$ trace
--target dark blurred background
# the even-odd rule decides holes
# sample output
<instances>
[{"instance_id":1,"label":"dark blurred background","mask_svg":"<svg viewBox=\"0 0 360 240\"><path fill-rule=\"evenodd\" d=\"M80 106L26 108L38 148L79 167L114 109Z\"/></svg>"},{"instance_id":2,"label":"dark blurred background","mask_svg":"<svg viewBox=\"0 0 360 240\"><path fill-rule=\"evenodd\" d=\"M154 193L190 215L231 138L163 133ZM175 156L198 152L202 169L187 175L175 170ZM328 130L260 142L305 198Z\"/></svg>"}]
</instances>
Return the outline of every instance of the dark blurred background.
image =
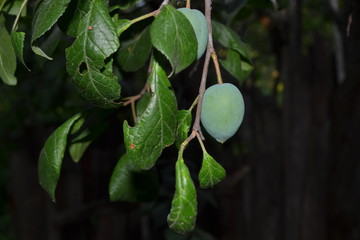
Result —
<instances>
[{"instance_id":1,"label":"dark blurred background","mask_svg":"<svg viewBox=\"0 0 360 240\"><path fill-rule=\"evenodd\" d=\"M15 88L0 84L0 240L121 239L158 240L194 239L213 240L360 240L360 0L295 0L291 1L249 0L223 0L213 2L213 14L219 21L230 26L251 46L254 70L249 79L240 83L223 70L224 80L238 85L244 95L246 106L245 118L238 134L221 146L206 135L206 146L210 154L224 166L228 175L222 183L210 190L198 190L199 211L196 232L186 236L179 236L168 230L166 220L174 190L174 165L177 155L176 149L166 149L156 165L160 186L159 197L155 202L141 203L109 202L108 184L113 168L124 150L122 135L122 121L131 116L129 108L121 108L111 115L109 127L101 137L93 143L79 163L75 163L65 156L57 192L57 202L53 203L37 181L37 165L39 153L46 139L54 129L72 115L90 107L76 92L65 71L64 49L72 42L56 28L52 30L43 46L58 46L51 52L55 60L49 62L35 56L28 50L25 58L32 72L18 66L17 75L20 83ZM197 93L202 69L201 64L192 66L171 80L177 93L179 108L189 108ZM146 73L145 69L134 73L124 73L119 69L123 96L134 95L142 89ZM194 140L186 150L184 156L198 186L196 176L201 164L201 150ZM157 8L160 1L145 1L143 6L119 17L133 18ZM19 29L28 31L32 13L21 24ZM209 84L215 83L215 72L210 70ZM193 1L193 7L203 9L203 3ZM33 11L33 3L29 3L28 11Z\"/></svg>"}]
</instances>

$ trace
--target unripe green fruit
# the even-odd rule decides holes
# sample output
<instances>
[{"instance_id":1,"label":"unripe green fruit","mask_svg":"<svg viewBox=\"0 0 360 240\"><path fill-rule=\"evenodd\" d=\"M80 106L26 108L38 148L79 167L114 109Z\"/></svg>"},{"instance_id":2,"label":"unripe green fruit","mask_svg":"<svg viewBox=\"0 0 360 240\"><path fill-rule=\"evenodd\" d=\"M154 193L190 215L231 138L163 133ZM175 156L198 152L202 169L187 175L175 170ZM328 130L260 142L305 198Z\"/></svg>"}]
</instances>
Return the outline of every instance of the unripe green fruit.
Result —
<instances>
[{"instance_id":1,"label":"unripe green fruit","mask_svg":"<svg viewBox=\"0 0 360 240\"><path fill-rule=\"evenodd\" d=\"M208 133L218 141L222 143L234 135L240 126L243 120L244 112L245 108L244 101L242 95L237 87L232 84L226 83L222 84L217 84L210 87L205 91L203 98L201 113L201 120L202 124Z\"/></svg>"},{"instance_id":2,"label":"unripe green fruit","mask_svg":"<svg viewBox=\"0 0 360 240\"><path fill-rule=\"evenodd\" d=\"M208 40L208 29L206 19L204 15L199 11L195 9L183 8L179 8L178 10L185 15L186 18L188 19L192 26L195 32L198 43L197 58L198 60L203 54L207 46Z\"/></svg>"}]
</instances>

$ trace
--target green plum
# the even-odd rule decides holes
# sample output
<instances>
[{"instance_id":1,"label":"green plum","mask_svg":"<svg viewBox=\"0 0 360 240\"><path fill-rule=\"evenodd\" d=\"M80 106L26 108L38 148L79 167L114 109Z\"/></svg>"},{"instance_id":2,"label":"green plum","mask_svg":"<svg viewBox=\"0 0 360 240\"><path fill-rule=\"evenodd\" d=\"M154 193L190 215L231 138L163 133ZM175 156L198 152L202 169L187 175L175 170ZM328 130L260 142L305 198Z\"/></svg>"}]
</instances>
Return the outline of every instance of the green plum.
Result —
<instances>
[{"instance_id":1,"label":"green plum","mask_svg":"<svg viewBox=\"0 0 360 240\"><path fill-rule=\"evenodd\" d=\"M201 122L204 127L209 134L219 142L223 143L235 134L242 123L245 109L244 101L242 95L237 87L232 84L228 83L222 84L217 84L210 87L205 91L203 98L201 113Z\"/></svg>"},{"instance_id":2,"label":"green plum","mask_svg":"<svg viewBox=\"0 0 360 240\"><path fill-rule=\"evenodd\" d=\"M186 8L179 8L178 10L188 19L192 26L196 35L197 40L198 42L197 59L199 59L204 53L207 46L208 40L208 29L206 19L205 17L199 10Z\"/></svg>"}]
</instances>

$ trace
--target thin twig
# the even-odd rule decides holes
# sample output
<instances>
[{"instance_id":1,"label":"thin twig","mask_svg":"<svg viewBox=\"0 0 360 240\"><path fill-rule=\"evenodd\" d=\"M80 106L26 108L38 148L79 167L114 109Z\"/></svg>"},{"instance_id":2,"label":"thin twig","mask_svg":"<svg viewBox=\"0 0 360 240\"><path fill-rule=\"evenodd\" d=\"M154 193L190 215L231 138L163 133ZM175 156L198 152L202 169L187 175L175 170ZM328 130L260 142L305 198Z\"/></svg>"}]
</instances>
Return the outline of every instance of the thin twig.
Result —
<instances>
[{"instance_id":1,"label":"thin twig","mask_svg":"<svg viewBox=\"0 0 360 240\"><path fill-rule=\"evenodd\" d=\"M352 13L348 16L348 20L346 29L347 37L350 37L350 33L352 22Z\"/></svg>"},{"instance_id":2,"label":"thin twig","mask_svg":"<svg viewBox=\"0 0 360 240\"><path fill-rule=\"evenodd\" d=\"M198 101L198 97L196 97L196 98L189 109L189 111L193 111L191 110L194 108Z\"/></svg>"},{"instance_id":3,"label":"thin twig","mask_svg":"<svg viewBox=\"0 0 360 240\"><path fill-rule=\"evenodd\" d=\"M128 100L124 102L123 105L124 106L126 106L135 102L141 98L147 91L148 85L148 83L146 83L142 90L141 89L140 93L134 96L131 96L124 99Z\"/></svg>"},{"instance_id":4,"label":"thin twig","mask_svg":"<svg viewBox=\"0 0 360 240\"><path fill-rule=\"evenodd\" d=\"M211 55L215 68L217 77L218 84L223 84L220 68L218 60L217 55L215 52L215 50Z\"/></svg>"},{"instance_id":5,"label":"thin twig","mask_svg":"<svg viewBox=\"0 0 360 240\"><path fill-rule=\"evenodd\" d=\"M24 0L21 6L20 7L20 8L17 14L16 18L12 27L12 31L15 31L17 26L18 21L22 12L28 1L29 0Z\"/></svg>"},{"instance_id":6,"label":"thin twig","mask_svg":"<svg viewBox=\"0 0 360 240\"><path fill-rule=\"evenodd\" d=\"M158 10L154 11L157 12L155 15L156 16L158 14L159 14L163 7L169 3L169 0L164 0L161 4Z\"/></svg>"},{"instance_id":7,"label":"thin twig","mask_svg":"<svg viewBox=\"0 0 360 240\"><path fill-rule=\"evenodd\" d=\"M196 135L196 136L201 147L203 152L205 152L203 153L207 152L202 140L199 134Z\"/></svg>"},{"instance_id":8,"label":"thin twig","mask_svg":"<svg viewBox=\"0 0 360 240\"><path fill-rule=\"evenodd\" d=\"M131 19L131 24L138 22L150 17L156 17L161 11L163 7L169 3L169 0L164 0L161 4L159 8L156 10L147 14L141 16L132 20Z\"/></svg>"},{"instance_id":9,"label":"thin twig","mask_svg":"<svg viewBox=\"0 0 360 240\"><path fill-rule=\"evenodd\" d=\"M134 123L135 125L137 121L136 109L135 106L135 102L131 102L131 110Z\"/></svg>"},{"instance_id":10,"label":"thin twig","mask_svg":"<svg viewBox=\"0 0 360 240\"><path fill-rule=\"evenodd\" d=\"M210 58L210 49L208 48L206 52L205 60L204 65L201 81L200 88L199 87L198 102L196 111L195 122L194 120L193 130L194 130L199 133L202 139L204 139L203 135L201 131L200 121L201 111L202 101L206 86L207 75L209 66Z\"/></svg>"}]
</instances>

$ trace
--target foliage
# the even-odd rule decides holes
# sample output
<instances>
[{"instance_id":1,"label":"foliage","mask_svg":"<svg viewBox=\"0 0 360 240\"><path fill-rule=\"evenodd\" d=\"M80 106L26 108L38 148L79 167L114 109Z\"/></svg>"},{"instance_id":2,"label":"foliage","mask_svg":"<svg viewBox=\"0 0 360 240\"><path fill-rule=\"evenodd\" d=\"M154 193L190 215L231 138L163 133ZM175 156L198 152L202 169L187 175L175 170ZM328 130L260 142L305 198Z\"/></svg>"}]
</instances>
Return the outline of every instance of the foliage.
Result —
<instances>
[{"instance_id":1,"label":"foliage","mask_svg":"<svg viewBox=\"0 0 360 240\"><path fill-rule=\"evenodd\" d=\"M163 150L175 144L178 149L178 159L176 163L176 188L168 219L169 227L176 232L184 234L195 229L197 210L197 201L196 188L182 154L188 143L196 138L199 142L203 151L202 167L198 175L201 188L207 188L219 183L226 175L224 168L207 153L202 141L202 134L199 123L200 111L196 112L193 125L192 108L201 109L201 100L205 88L210 54L216 66L220 65L242 84L247 79L253 68L250 56L250 48L233 30L217 21L208 24L210 34L207 49L199 96L189 108L179 110L176 97L170 78L182 72L198 60L198 41L196 30L184 14L176 10L173 4L165 1L154 11L127 17L126 13L138 8L137 1L124 1L119 5L113 5L105 0L41 0L37 2L34 13L31 17L31 32L16 30L23 27L22 20L26 24L25 16L27 0L21 1L3 1L0 5L0 77L5 84L12 86L23 80L16 77L17 66L16 59L27 69L25 50L28 45L35 54L47 60L64 57L67 73L73 85L84 100L92 104L90 109L74 114L52 133L45 143L40 154L38 169L40 184L48 193L54 202L56 198L56 190L64 157L68 152L74 162L80 161L86 150L96 138L106 131L109 116L116 113L118 109L131 106L133 118L123 120L123 130L125 150L114 170L109 185L109 195L111 201L155 201L158 189L155 166ZM123 81L123 75L128 72L142 76L143 89L136 96L124 97L121 90L130 88ZM30 64L29 69L44 65L44 59ZM219 83L222 83L221 73L218 67L216 75ZM61 49L62 56L54 55L55 49ZM219 61L213 44L214 38L219 56ZM60 41L61 37L66 38L68 46ZM206 0L206 9L210 9L210 1ZM212 16L208 15L206 19L210 22ZM70 114L72 110L62 109ZM25 41L29 34L30 42ZM146 76L140 74L147 71Z\"/></svg>"}]
</instances>

